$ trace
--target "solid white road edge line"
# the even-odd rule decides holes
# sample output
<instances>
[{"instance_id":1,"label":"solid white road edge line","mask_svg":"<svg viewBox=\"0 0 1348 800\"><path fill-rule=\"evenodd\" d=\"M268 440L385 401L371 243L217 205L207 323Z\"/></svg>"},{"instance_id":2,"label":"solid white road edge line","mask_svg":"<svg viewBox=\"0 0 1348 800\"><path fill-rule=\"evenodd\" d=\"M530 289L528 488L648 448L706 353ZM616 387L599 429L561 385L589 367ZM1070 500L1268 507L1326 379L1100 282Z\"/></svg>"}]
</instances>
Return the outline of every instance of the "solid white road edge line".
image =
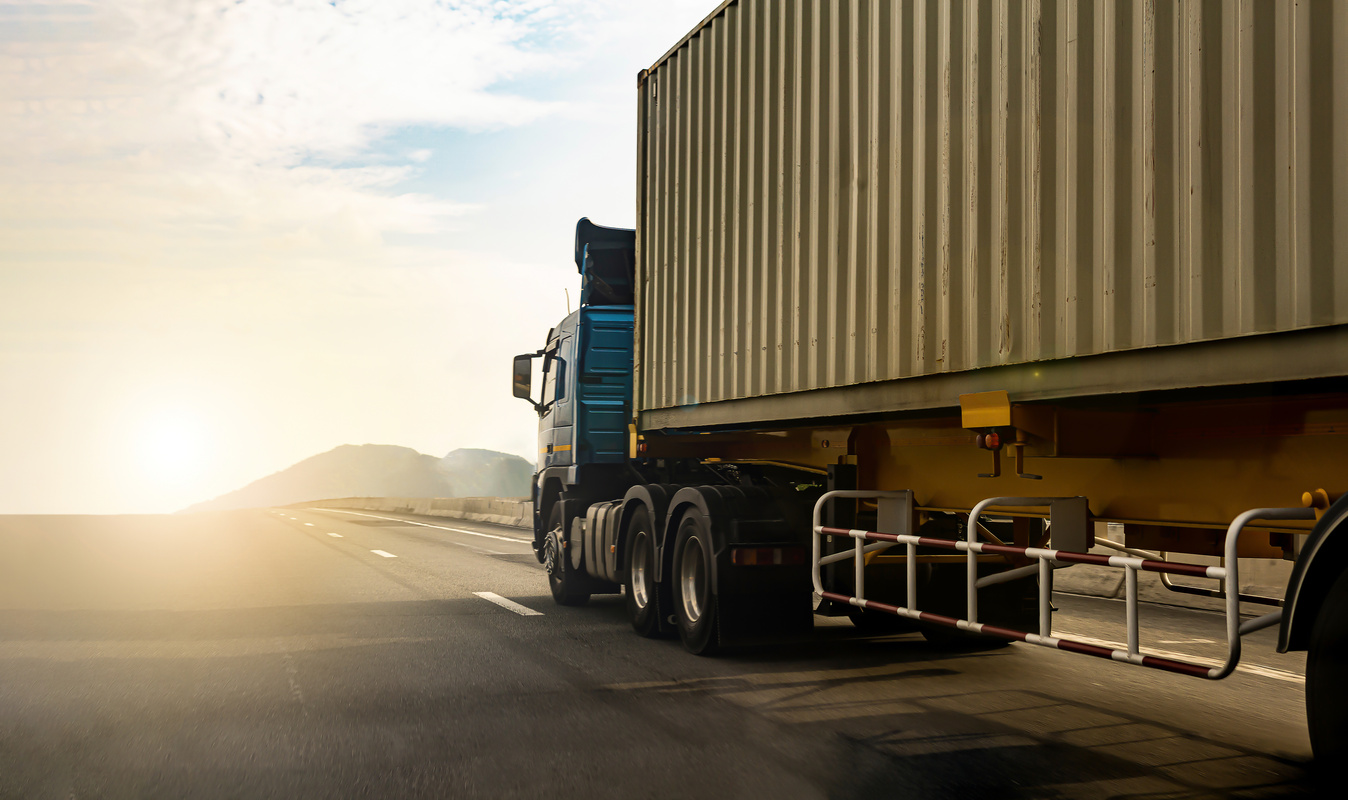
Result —
<instances>
[{"instance_id":1,"label":"solid white road edge line","mask_svg":"<svg viewBox=\"0 0 1348 800\"><path fill-rule=\"evenodd\" d=\"M323 508L317 510L349 514L384 520L395 521L410 525L439 529L443 530L522 544L529 544L528 540L521 538L508 537L451 527L436 525L398 518L393 518L339 509L331 509Z\"/></svg>"},{"instance_id":2,"label":"solid white road edge line","mask_svg":"<svg viewBox=\"0 0 1348 800\"><path fill-rule=\"evenodd\" d=\"M375 549L370 551L371 552L386 558L397 558L397 556L382 550Z\"/></svg>"},{"instance_id":3,"label":"solid white road edge line","mask_svg":"<svg viewBox=\"0 0 1348 800\"><path fill-rule=\"evenodd\" d=\"M343 538L341 534L334 533L330 531L327 535L331 537L338 538Z\"/></svg>"},{"instance_id":4,"label":"solid white road edge line","mask_svg":"<svg viewBox=\"0 0 1348 800\"><path fill-rule=\"evenodd\" d=\"M474 592L475 595L522 616L541 616L543 613L529 608L525 606L491 592Z\"/></svg>"},{"instance_id":5,"label":"solid white road edge line","mask_svg":"<svg viewBox=\"0 0 1348 800\"><path fill-rule=\"evenodd\" d=\"M1235 669L1240 672L1292 683L1305 684L1305 676L1297 673L1247 662L1238 664ZM1212 658L1164 650L1146 648L1144 655L1150 655L1219 667L1222 662ZM1077 634L1054 630L1054 635L1062 638L1078 640L1084 643L1125 650L1128 646L1123 643Z\"/></svg>"}]
</instances>

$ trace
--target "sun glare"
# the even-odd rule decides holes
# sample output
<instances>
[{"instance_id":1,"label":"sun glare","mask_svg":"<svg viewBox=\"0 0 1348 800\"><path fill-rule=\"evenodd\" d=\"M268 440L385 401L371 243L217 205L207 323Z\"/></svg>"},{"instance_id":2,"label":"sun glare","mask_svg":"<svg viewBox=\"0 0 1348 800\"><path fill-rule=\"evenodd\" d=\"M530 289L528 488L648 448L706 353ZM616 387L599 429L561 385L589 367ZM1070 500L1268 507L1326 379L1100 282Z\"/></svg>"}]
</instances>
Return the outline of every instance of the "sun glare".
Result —
<instances>
[{"instance_id":1,"label":"sun glare","mask_svg":"<svg viewBox=\"0 0 1348 800\"><path fill-rule=\"evenodd\" d=\"M176 413L156 416L146 422L140 443L142 465L150 476L164 483L176 483L197 476L208 454L208 440L205 427L200 419L189 413Z\"/></svg>"}]
</instances>

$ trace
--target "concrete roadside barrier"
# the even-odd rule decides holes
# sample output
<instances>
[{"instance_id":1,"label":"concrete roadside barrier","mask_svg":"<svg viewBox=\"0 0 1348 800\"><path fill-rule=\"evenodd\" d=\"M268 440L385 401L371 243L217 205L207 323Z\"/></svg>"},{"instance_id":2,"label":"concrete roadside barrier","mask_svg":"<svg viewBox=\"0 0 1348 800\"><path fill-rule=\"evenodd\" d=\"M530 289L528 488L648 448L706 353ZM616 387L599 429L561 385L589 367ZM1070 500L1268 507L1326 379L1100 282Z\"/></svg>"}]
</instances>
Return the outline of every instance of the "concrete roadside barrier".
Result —
<instances>
[{"instance_id":1,"label":"concrete roadside barrier","mask_svg":"<svg viewBox=\"0 0 1348 800\"><path fill-rule=\"evenodd\" d=\"M297 504L291 507L314 508L334 508L386 512L392 512L470 520L524 528L532 528L532 503L526 498L497 498L491 497L449 498L353 497L314 501Z\"/></svg>"}]
</instances>

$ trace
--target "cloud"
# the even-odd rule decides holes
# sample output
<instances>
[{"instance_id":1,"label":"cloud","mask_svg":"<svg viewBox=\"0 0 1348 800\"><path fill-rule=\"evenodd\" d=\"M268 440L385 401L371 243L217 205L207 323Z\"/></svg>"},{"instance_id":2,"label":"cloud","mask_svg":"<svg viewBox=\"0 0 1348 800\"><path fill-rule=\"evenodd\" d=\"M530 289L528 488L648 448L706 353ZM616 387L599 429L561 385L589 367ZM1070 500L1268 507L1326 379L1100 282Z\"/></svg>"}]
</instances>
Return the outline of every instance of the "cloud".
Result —
<instances>
[{"instance_id":1,"label":"cloud","mask_svg":"<svg viewBox=\"0 0 1348 800\"><path fill-rule=\"evenodd\" d=\"M340 0L134 0L77 2L0 3L0 198L0 227L29 228L90 220L106 225L175 225L184 217L273 239L358 214L367 232L424 232L434 220L470 210L473 204L399 193L396 186L427 160L424 149L380 158L369 158L388 134L409 126L485 131L534 123L551 115L595 117L594 103L629 96L633 50L656 55L705 10L707 0ZM561 100L506 90L537 77L553 78L587 64L606 66L585 76L587 84L602 76L610 85ZM380 169L350 166L378 162Z\"/></svg>"},{"instance_id":2,"label":"cloud","mask_svg":"<svg viewBox=\"0 0 1348 800\"><path fill-rule=\"evenodd\" d=\"M8 36L0 42L0 183L5 217L14 228L70 220L177 225L186 218L272 237L355 217L369 236L388 231L424 232L437 217L461 213L471 206L396 192L395 186L424 155L409 153L406 167L351 167L389 132L407 124L482 130L529 123L557 110L560 104L501 91L496 84L556 66L558 57L539 50L530 42L555 27L545 3L358 0L354 2L194 0L131 0L111 5L34 3L2 6Z\"/></svg>"},{"instance_id":3,"label":"cloud","mask_svg":"<svg viewBox=\"0 0 1348 800\"><path fill-rule=\"evenodd\" d=\"M534 413L504 392L510 355L536 349L546 329L566 311L565 287L575 288L569 228L582 213L605 221L631 219L634 77L712 7L716 0L155 0L115 0L13 3L0 0L0 394L16 406L0 422L0 451L41 454L40 464L0 459L0 511L171 511L346 441L403 443L431 453L473 445L528 454L534 449ZM209 416L221 446L209 485L170 497L119 466L140 417L184 408Z\"/></svg>"}]
</instances>

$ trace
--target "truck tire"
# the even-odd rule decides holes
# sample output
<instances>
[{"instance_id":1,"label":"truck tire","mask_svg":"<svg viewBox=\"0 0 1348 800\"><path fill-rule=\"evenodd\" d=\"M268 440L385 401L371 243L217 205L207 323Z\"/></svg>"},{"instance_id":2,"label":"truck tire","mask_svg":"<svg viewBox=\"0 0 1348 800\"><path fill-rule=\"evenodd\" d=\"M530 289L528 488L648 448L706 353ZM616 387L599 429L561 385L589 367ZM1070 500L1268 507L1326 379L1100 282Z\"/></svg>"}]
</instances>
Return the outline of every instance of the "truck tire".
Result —
<instances>
[{"instance_id":1,"label":"truck tire","mask_svg":"<svg viewBox=\"0 0 1348 800\"><path fill-rule=\"evenodd\" d=\"M966 568L963 564L931 564L922 569L920 564L918 584L918 609L955 617L963 617L965 612ZM927 643L940 650L967 653L1000 649L1011 645L1008 640L969 632L924 621L918 627ZM940 517L929 521L920 527L917 535L925 537L957 540L963 538L963 527L950 517Z\"/></svg>"},{"instance_id":2,"label":"truck tire","mask_svg":"<svg viewBox=\"0 0 1348 800\"><path fill-rule=\"evenodd\" d=\"M640 636L651 638L659 636L662 630L660 615L662 606L655 578L656 570L656 552L653 527L649 512L642 504L632 512L625 533L625 572L626 608L633 628Z\"/></svg>"},{"instance_id":3,"label":"truck tire","mask_svg":"<svg viewBox=\"0 0 1348 800\"><path fill-rule=\"evenodd\" d=\"M717 598L712 585L714 578L714 558L708 520L698 511L690 511L683 516L678 525L671 578L673 601L678 633L686 650L697 655L711 655L720 647L717 626Z\"/></svg>"},{"instance_id":4,"label":"truck tire","mask_svg":"<svg viewBox=\"0 0 1348 800\"><path fill-rule=\"evenodd\" d=\"M1309 733L1316 763L1326 766L1340 763L1348 754L1348 570L1332 585L1319 611L1310 637L1306 671L1306 702Z\"/></svg>"},{"instance_id":5,"label":"truck tire","mask_svg":"<svg viewBox=\"0 0 1348 800\"><path fill-rule=\"evenodd\" d=\"M563 606L577 606L586 604L591 596L583 577L571 565L562 545L562 507L560 502L554 502L549 513L547 531L544 542L544 562L552 595L555 602Z\"/></svg>"}]
</instances>

